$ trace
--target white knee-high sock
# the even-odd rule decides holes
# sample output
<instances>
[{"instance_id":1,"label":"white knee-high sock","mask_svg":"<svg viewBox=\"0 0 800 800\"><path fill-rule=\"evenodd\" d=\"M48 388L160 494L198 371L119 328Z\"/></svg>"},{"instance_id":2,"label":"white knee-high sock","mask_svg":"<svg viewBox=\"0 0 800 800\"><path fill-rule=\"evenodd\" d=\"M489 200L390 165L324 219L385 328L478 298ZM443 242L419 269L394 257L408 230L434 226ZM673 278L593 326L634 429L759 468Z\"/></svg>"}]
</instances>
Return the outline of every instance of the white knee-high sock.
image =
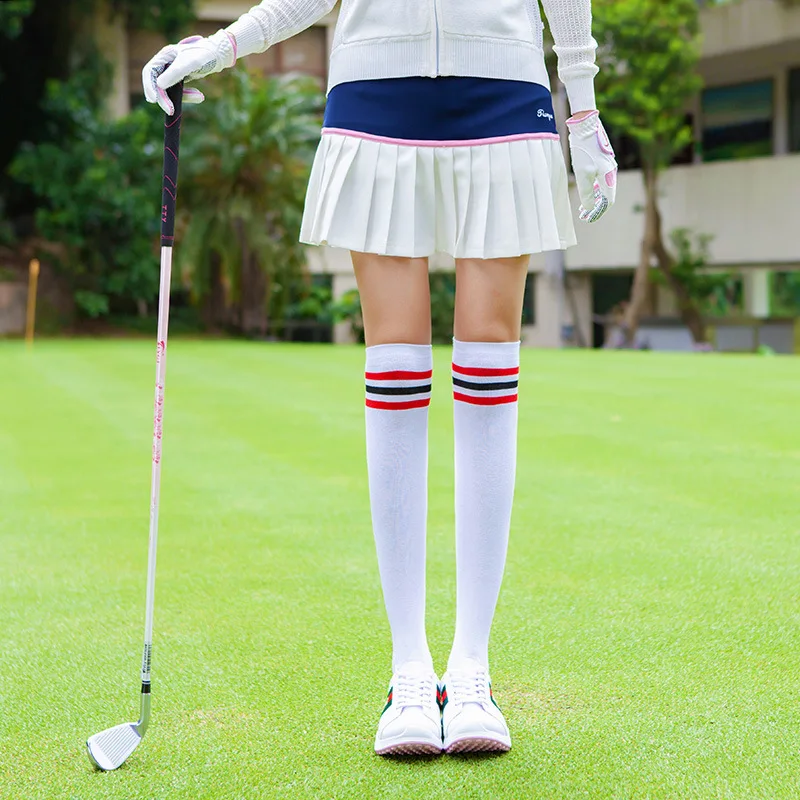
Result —
<instances>
[{"instance_id":1,"label":"white knee-high sock","mask_svg":"<svg viewBox=\"0 0 800 800\"><path fill-rule=\"evenodd\" d=\"M470 659L488 668L488 640L505 567L515 480L518 412L519 342L499 343L479 343L454 341L453 363L455 458L457 589L457 613L455 637L447 668L457 669Z\"/></svg>"},{"instance_id":2,"label":"white knee-high sock","mask_svg":"<svg viewBox=\"0 0 800 800\"><path fill-rule=\"evenodd\" d=\"M367 458L372 520L385 605L392 634L394 671L407 661L419 661L432 666L425 630L425 597L428 439L428 407L430 402L432 373L432 348L428 345L389 344L370 347L366 350L366 426Z\"/></svg>"}]
</instances>

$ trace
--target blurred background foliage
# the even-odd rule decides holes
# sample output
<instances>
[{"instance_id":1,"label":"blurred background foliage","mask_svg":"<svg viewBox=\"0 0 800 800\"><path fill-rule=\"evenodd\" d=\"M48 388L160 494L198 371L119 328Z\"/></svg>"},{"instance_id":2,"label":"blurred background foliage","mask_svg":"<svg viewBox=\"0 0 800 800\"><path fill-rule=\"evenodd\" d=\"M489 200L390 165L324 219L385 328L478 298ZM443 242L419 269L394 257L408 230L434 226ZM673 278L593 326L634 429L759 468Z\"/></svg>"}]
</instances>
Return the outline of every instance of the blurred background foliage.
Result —
<instances>
[{"instance_id":1,"label":"blurred background foliage","mask_svg":"<svg viewBox=\"0 0 800 800\"><path fill-rule=\"evenodd\" d=\"M246 334L264 336L284 319L301 283L305 264L305 249L297 240L309 171L320 133L323 97L315 81L306 78L264 77L240 68L219 76L207 101L187 115L182 164L180 205L184 224L181 248L177 251L181 273L203 311L208 326L232 328Z\"/></svg>"},{"instance_id":2,"label":"blurred background foliage","mask_svg":"<svg viewBox=\"0 0 800 800\"><path fill-rule=\"evenodd\" d=\"M43 257L49 260L66 283L80 314L95 318L114 311L124 313L138 309L143 315L158 293L158 261L154 249L159 227L159 217L153 213L153 198L159 196L162 149L158 145L162 122L146 109L137 109L121 120L108 120L102 110L105 84L103 65L95 53L82 60L66 82L51 81L43 104L44 124L39 143L23 143L10 167L9 177L31 190L36 199L35 228L42 241Z\"/></svg>"},{"instance_id":3,"label":"blurred background foliage","mask_svg":"<svg viewBox=\"0 0 800 800\"><path fill-rule=\"evenodd\" d=\"M70 298L78 320L152 320L158 289L158 212L164 119L158 109L142 105L121 119L112 119L106 109L112 71L96 48L92 32L100 14L123 14L129 27L155 31L171 41L187 33L195 16L192 1L144 2L140 0L67 0L56 5L38 0L22 0L0 4L0 103L19 110L0 129L0 161L4 167L0 187L0 246L25 242L52 268ZM358 304L335 306L329 288L315 286L307 272L304 249L297 241L308 174L319 137L325 95L314 80L295 76L264 78L241 67L217 78L207 91L208 100L186 117L179 207L182 242L175 279L178 304L193 307L195 324L205 329L261 337L291 337L302 327L330 328L331 322L361 316ZM8 80L11 68L21 62L27 67Z\"/></svg>"},{"instance_id":4,"label":"blurred background foliage","mask_svg":"<svg viewBox=\"0 0 800 800\"><path fill-rule=\"evenodd\" d=\"M198 26L193 0L7 0L0 3L0 103L7 112L0 130L0 269L13 276L31 256L39 256L60 283L78 323L121 320L152 326L158 287L158 206L163 117L157 108L140 105L119 120L107 112L113 71L96 49L105 23L120 15L130 30L149 31L174 42ZM181 237L173 297L189 323L199 329L265 338L314 339L330 337L330 325L345 321L359 339L363 334L357 292L333 300L330 279L309 275L304 248L297 242L307 178L318 138L324 98L320 78L268 77L239 68L205 83L208 101L186 115L179 219ZM624 141L641 171L645 194L641 257L621 324L630 345L656 282L676 298L677 313L698 344L708 340L708 319L741 313L742 277L709 269L708 242L701 229L671 231L662 224L660 175L669 164L697 148L686 111L699 89L700 32L697 0L594 0L594 28L599 47L598 101L614 141ZM431 274L433 340L446 343L452 336L454 285L452 274ZM769 279L774 313L796 316L800 307L800 280L795 273L774 272Z\"/></svg>"}]
</instances>

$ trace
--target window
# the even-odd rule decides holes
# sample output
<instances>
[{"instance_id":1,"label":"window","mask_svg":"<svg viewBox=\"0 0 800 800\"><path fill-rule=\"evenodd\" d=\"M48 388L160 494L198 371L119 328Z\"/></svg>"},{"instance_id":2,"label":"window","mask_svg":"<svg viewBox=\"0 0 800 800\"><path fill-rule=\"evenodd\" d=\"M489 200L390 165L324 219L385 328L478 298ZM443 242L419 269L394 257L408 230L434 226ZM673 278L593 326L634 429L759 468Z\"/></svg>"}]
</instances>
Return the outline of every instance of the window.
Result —
<instances>
[{"instance_id":1,"label":"window","mask_svg":"<svg viewBox=\"0 0 800 800\"><path fill-rule=\"evenodd\" d=\"M791 152L800 152L800 68L795 68L790 71L789 76L789 111L790 139L789 146Z\"/></svg>"},{"instance_id":2,"label":"window","mask_svg":"<svg viewBox=\"0 0 800 800\"><path fill-rule=\"evenodd\" d=\"M800 271L776 271L770 275L770 301L769 305L774 317L796 317L800 315Z\"/></svg>"},{"instance_id":3,"label":"window","mask_svg":"<svg viewBox=\"0 0 800 800\"><path fill-rule=\"evenodd\" d=\"M749 158L773 154L773 81L766 80L752 83L706 89L702 95L703 131L702 145L703 161L710 161Z\"/></svg>"},{"instance_id":4,"label":"window","mask_svg":"<svg viewBox=\"0 0 800 800\"><path fill-rule=\"evenodd\" d=\"M598 348L603 348L606 342L606 336L613 320L618 320L623 305L629 301L633 283L633 273L619 273L602 271L594 274L591 279L592 293L593 347Z\"/></svg>"}]
</instances>

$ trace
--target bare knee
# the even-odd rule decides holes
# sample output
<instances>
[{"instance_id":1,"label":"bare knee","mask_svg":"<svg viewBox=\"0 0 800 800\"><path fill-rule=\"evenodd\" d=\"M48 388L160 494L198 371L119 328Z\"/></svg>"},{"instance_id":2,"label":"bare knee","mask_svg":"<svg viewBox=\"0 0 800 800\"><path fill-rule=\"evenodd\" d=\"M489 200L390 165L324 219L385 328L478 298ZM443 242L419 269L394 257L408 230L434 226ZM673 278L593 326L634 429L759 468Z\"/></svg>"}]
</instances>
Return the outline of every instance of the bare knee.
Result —
<instances>
[{"instance_id":1,"label":"bare knee","mask_svg":"<svg viewBox=\"0 0 800 800\"><path fill-rule=\"evenodd\" d=\"M366 342L368 346L396 343L419 344L431 344L430 290L427 258L406 258L360 253L351 253L360 295Z\"/></svg>"},{"instance_id":2,"label":"bare knee","mask_svg":"<svg viewBox=\"0 0 800 800\"><path fill-rule=\"evenodd\" d=\"M461 341L486 342L501 342L518 341L520 337L523 301L530 256L521 257L488 260L460 259L456 262L456 287L455 338Z\"/></svg>"}]
</instances>

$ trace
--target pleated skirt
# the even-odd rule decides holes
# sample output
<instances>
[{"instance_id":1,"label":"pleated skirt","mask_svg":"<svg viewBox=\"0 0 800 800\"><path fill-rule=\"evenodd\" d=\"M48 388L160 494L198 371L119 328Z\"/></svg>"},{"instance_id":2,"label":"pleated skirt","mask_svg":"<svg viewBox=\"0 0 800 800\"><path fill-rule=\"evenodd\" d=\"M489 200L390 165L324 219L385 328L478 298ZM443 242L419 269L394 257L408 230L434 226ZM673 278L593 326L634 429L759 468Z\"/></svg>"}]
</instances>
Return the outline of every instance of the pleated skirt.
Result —
<instances>
[{"instance_id":1,"label":"pleated skirt","mask_svg":"<svg viewBox=\"0 0 800 800\"><path fill-rule=\"evenodd\" d=\"M576 244L566 168L558 135L537 134L501 137L476 143L391 140L358 132L324 130L314 161L309 182L300 239L304 243L392 256L425 257L441 252L457 258L493 259L563 249Z\"/></svg>"}]
</instances>

